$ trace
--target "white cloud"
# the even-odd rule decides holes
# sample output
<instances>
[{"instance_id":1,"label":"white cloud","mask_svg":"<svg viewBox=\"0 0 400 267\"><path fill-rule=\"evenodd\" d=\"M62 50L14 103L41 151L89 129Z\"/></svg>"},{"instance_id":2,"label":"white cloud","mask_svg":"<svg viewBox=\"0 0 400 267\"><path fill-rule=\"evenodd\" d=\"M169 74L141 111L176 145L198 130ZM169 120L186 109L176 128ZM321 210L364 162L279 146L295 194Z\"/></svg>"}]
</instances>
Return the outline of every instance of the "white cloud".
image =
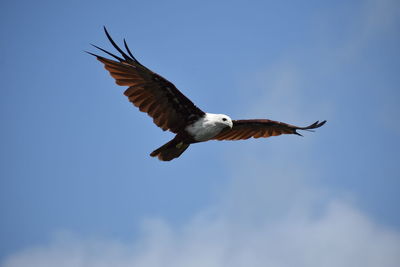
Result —
<instances>
[{"instance_id":1,"label":"white cloud","mask_svg":"<svg viewBox=\"0 0 400 267\"><path fill-rule=\"evenodd\" d=\"M239 220L233 216L200 215L180 229L175 229L159 220L145 222L142 238L133 244L106 241L82 240L62 235L46 246L32 248L13 255L3 263L4 267L51 267L55 266L70 267L114 266L125 267L176 267L253 266L293 266L306 267L321 266L331 267L377 266L394 267L400 264L400 233L375 225L371 220L354 208L344 202L333 200L323 207L317 216L312 209L308 213L290 214L286 213L274 220L268 220L268 212L260 209L260 220Z\"/></svg>"},{"instance_id":2,"label":"white cloud","mask_svg":"<svg viewBox=\"0 0 400 267\"><path fill-rule=\"evenodd\" d=\"M69 267L97 267L108 266L131 267L237 267L257 266L298 267L377 266L394 267L400 264L400 233L376 223L352 205L349 199L342 197L332 197L328 191L316 186L314 177L320 175L317 171L310 167L304 159L295 164L294 156L286 156L290 165L290 169L281 163L280 155L274 160L275 155L259 160L262 150L249 153L250 157L244 162L228 159L229 163L233 165L232 173L233 179L231 183L221 195L221 200L214 206L200 212L184 225L179 227L170 225L165 221L158 219L144 221L140 232L142 237L131 243L103 240L87 240L63 233L57 236L47 245L28 249L12 255L3 263L3 267L52 267L56 266Z\"/></svg>"}]
</instances>

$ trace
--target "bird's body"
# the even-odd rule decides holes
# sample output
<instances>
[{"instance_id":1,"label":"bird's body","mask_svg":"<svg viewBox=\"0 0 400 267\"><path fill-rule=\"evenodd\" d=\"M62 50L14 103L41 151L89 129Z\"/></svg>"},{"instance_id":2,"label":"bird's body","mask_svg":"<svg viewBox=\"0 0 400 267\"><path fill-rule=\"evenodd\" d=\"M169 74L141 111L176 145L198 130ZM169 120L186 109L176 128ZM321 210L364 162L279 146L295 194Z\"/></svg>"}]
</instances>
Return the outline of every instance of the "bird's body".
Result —
<instances>
[{"instance_id":1,"label":"bird's body","mask_svg":"<svg viewBox=\"0 0 400 267\"><path fill-rule=\"evenodd\" d=\"M205 115L193 123L187 126L185 129L193 138L197 142L202 142L207 141L218 135L223 129L228 128L232 128L233 124L232 120L226 115L222 114L218 114L206 113Z\"/></svg>"},{"instance_id":2,"label":"bird's body","mask_svg":"<svg viewBox=\"0 0 400 267\"><path fill-rule=\"evenodd\" d=\"M137 61L130 51L125 41L124 44L129 56L117 46L105 28L104 29L106 34L111 43L121 54L123 58L117 56L99 47L95 47L117 59L118 61L108 59L98 55L88 52L96 57L99 61L103 63L118 85L125 86L129 86L125 93L129 100L142 111L152 117L155 124L164 130L169 130L177 135L172 140L155 150L149 155L156 157L163 161L169 161L180 156L189 146L190 144L212 140L244 140L252 137L255 138L275 136L283 134L294 134L301 135L295 130L308 130L317 128L323 125L327 121L317 122L306 127L300 127L276 121L265 119L239 120L232 120L228 115L220 114L206 113L197 107L170 82L161 76L153 72Z\"/></svg>"}]
</instances>

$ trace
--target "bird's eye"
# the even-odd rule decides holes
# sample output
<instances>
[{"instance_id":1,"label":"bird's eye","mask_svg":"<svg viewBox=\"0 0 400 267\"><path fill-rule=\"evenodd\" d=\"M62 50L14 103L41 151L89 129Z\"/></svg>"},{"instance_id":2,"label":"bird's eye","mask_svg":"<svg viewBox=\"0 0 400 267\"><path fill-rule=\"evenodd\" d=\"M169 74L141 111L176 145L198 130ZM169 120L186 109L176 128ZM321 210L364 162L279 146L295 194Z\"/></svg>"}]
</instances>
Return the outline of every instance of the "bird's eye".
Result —
<instances>
[{"instance_id":1,"label":"bird's eye","mask_svg":"<svg viewBox=\"0 0 400 267\"><path fill-rule=\"evenodd\" d=\"M222 118L223 121L227 121L227 119L226 118Z\"/></svg>"}]
</instances>

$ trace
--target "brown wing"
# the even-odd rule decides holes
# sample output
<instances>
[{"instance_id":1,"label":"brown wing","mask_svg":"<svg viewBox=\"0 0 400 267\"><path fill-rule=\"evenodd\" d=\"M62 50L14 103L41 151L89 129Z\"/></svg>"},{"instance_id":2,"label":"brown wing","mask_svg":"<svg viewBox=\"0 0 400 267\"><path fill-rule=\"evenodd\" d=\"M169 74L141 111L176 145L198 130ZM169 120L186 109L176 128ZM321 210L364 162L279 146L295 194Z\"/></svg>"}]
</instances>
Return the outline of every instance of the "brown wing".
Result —
<instances>
[{"instance_id":1,"label":"brown wing","mask_svg":"<svg viewBox=\"0 0 400 267\"><path fill-rule=\"evenodd\" d=\"M112 44L121 54L123 59L101 48L94 45L95 47L117 59L118 61L108 59L98 55L88 52L96 57L99 61L103 63L106 68L119 86L130 86L124 93L128 98L140 111L145 112L152 117L155 124L164 130L169 130L175 133L179 132L183 128L188 124L203 116L205 113L197 107L186 97L170 82L161 76L153 72L138 62L132 54L124 39L124 44L129 56L117 46L108 33L104 26L104 30L109 40Z\"/></svg>"},{"instance_id":2,"label":"brown wing","mask_svg":"<svg viewBox=\"0 0 400 267\"><path fill-rule=\"evenodd\" d=\"M277 136L283 134L294 134L301 135L295 130L307 130L314 129L320 127L325 124L326 120L321 122L318 121L306 127L300 127L276 121L269 120L265 119L255 119L253 120L233 120L233 125L232 129L227 128L215 137L212 139L217 140L243 140L251 138L262 138L260 137L266 138L272 136Z\"/></svg>"}]
</instances>

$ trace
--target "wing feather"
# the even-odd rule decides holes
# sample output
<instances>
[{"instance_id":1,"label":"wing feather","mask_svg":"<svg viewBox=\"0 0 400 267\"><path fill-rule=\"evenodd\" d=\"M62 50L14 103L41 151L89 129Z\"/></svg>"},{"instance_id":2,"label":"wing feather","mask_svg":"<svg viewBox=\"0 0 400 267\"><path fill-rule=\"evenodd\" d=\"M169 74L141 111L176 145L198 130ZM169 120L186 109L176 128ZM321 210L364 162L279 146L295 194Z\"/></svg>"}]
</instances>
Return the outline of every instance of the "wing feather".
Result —
<instances>
[{"instance_id":1,"label":"wing feather","mask_svg":"<svg viewBox=\"0 0 400 267\"><path fill-rule=\"evenodd\" d=\"M103 64L105 68L115 80L116 84L123 86L130 86L124 93L132 104L139 108L139 110L145 112L152 117L155 124L164 130L169 130L175 133L179 132L187 125L205 115L203 111L197 107L170 82L161 76L151 71L136 60L129 49L124 39L124 46L128 54L118 47L104 27L105 34L113 46L122 56L122 58L115 55L97 46L93 45L95 47L118 60L118 61L113 60L88 52L90 54L96 57Z\"/></svg>"},{"instance_id":2,"label":"wing feather","mask_svg":"<svg viewBox=\"0 0 400 267\"><path fill-rule=\"evenodd\" d=\"M319 122L318 121L310 125L305 127L301 127L280 122L264 119L254 119L252 120L233 120L233 125L232 129L227 128L212 139L217 140L243 140L251 138L266 138L272 136L277 136L283 134L292 134L301 135L296 130L311 130L320 127L326 123L326 121Z\"/></svg>"},{"instance_id":3,"label":"wing feather","mask_svg":"<svg viewBox=\"0 0 400 267\"><path fill-rule=\"evenodd\" d=\"M253 130L251 129L249 129L245 130L247 129L243 130L242 134L237 137L240 140L244 140L249 139L252 135Z\"/></svg>"}]
</instances>

